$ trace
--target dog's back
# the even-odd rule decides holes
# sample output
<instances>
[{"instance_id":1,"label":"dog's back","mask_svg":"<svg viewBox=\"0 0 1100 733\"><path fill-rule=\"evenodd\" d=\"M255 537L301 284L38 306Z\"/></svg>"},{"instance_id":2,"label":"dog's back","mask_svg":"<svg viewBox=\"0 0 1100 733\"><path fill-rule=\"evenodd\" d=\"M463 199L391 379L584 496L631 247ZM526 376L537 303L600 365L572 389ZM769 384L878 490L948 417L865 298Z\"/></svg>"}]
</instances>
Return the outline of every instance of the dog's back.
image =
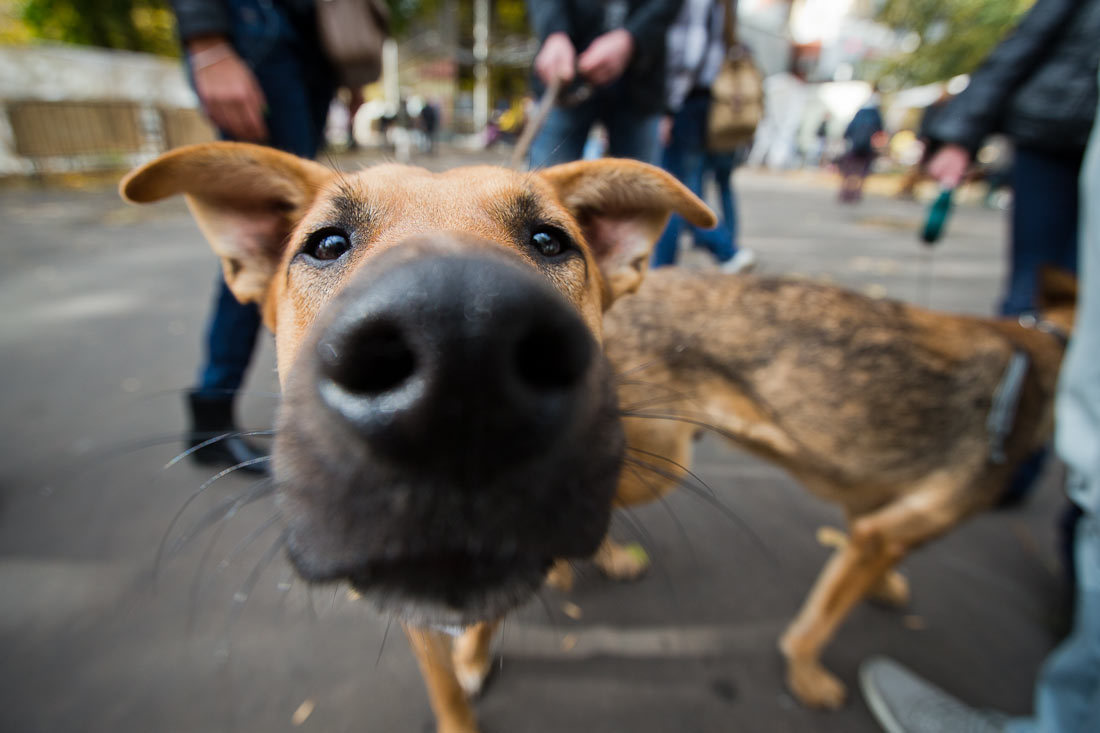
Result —
<instances>
[{"instance_id":1,"label":"dog's back","mask_svg":"<svg viewBox=\"0 0 1100 733\"><path fill-rule=\"evenodd\" d=\"M983 472L1002 484L1009 470L1049 437L1051 400L1062 349L1056 337L1014 323L935 312L892 301L869 298L838 287L798 280L665 269L652 273L636 295L623 299L611 311L605 325L607 353L624 377L619 393L624 409L650 418L626 421L631 445L682 461L688 457L672 448L698 422L709 424L749 449L782 465L814 490L858 513L889 500L930 475L945 470L976 477ZM1015 352L1026 353L1030 364L1021 386L1015 421L1004 443L1006 460L992 466L987 421L996 391Z\"/></svg>"}]
</instances>

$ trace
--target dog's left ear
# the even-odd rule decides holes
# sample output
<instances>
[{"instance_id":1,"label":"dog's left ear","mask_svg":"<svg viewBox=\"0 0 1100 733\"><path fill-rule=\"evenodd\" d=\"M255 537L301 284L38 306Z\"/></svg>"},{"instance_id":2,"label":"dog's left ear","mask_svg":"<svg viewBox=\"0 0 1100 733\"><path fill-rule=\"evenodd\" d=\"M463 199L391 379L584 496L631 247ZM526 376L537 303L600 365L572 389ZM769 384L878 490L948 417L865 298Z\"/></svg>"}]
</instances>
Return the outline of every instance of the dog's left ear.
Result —
<instances>
[{"instance_id":1,"label":"dog's left ear","mask_svg":"<svg viewBox=\"0 0 1100 733\"><path fill-rule=\"evenodd\" d=\"M633 292L639 287L647 268L652 249L674 211L696 226L710 228L716 225L716 217L704 203L670 174L654 166L628 159L601 159L562 164L538 173L555 188L559 199L578 221L599 264L609 291L605 307L622 295Z\"/></svg>"},{"instance_id":2,"label":"dog's left ear","mask_svg":"<svg viewBox=\"0 0 1100 733\"><path fill-rule=\"evenodd\" d=\"M219 142L187 146L168 152L128 174L119 184L122 198L135 203L148 203L178 194L184 194L198 224L213 250L221 258L226 284L240 302L262 302L293 228L334 173L318 163L266 147L243 143Z\"/></svg>"}]
</instances>

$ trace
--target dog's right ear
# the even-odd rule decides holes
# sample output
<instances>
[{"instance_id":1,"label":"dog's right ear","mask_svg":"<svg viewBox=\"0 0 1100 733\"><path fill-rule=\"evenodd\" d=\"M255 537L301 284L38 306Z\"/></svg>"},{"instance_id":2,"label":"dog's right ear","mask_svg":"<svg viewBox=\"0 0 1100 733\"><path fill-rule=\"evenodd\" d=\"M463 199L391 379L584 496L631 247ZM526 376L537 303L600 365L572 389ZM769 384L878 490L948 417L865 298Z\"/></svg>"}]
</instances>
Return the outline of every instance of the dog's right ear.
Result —
<instances>
[{"instance_id":1,"label":"dog's right ear","mask_svg":"<svg viewBox=\"0 0 1100 733\"><path fill-rule=\"evenodd\" d=\"M266 147L243 143L220 142L187 146L167 153L129 173L120 183L120 193L125 200L136 203L147 203L183 193L198 224L214 251L221 259L226 283L240 302L261 302L277 268L292 229L305 213L323 186L335 174L320 164Z\"/></svg>"}]
</instances>

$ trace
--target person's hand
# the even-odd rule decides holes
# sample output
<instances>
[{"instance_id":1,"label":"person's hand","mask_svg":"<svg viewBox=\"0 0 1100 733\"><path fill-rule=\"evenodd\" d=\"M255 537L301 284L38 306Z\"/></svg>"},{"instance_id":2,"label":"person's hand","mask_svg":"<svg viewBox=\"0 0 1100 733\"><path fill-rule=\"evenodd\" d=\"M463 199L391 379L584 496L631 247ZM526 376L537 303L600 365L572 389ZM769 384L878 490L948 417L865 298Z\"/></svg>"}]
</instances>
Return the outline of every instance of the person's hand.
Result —
<instances>
[{"instance_id":1,"label":"person's hand","mask_svg":"<svg viewBox=\"0 0 1100 733\"><path fill-rule=\"evenodd\" d=\"M555 79L560 80L564 86L573 80L575 73L574 69L576 56L574 47L568 36L562 32L555 32L548 36L544 42L534 61L534 68L537 75L547 86Z\"/></svg>"},{"instance_id":2,"label":"person's hand","mask_svg":"<svg viewBox=\"0 0 1100 733\"><path fill-rule=\"evenodd\" d=\"M213 37L192 40L188 44L188 53L191 57L196 90L203 107L214 124L220 129L239 140L260 142L266 140L268 133L264 119L266 100L257 80L251 70L236 53L224 38Z\"/></svg>"},{"instance_id":3,"label":"person's hand","mask_svg":"<svg viewBox=\"0 0 1100 733\"><path fill-rule=\"evenodd\" d=\"M634 48L634 40L630 33L623 29L615 29L596 38L577 59L577 71L592 83L599 86L611 83L620 77L625 70L632 56Z\"/></svg>"},{"instance_id":4,"label":"person's hand","mask_svg":"<svg viewBox=\"0 0 1100 733\"><path fill-rule=\"evenodd\" d=\"M671 139L671 134L673 126L673 116L666 114L660 118L658 129L658 135L659 141L662 147L667 147Z\"/></svg>"},{"instance_id":5,"label":"person's hand","mask_svg":"<svg viewBox=\"0 0 1100 733\"><path fill-rule=\"evenodd\" d=\"M931 159L927 167L928 173L944 187L950 189L957 187L961 182L971 163L971 157L969 151L959 145L947 144L940 149Z\"/></svg>"}]
</instances>

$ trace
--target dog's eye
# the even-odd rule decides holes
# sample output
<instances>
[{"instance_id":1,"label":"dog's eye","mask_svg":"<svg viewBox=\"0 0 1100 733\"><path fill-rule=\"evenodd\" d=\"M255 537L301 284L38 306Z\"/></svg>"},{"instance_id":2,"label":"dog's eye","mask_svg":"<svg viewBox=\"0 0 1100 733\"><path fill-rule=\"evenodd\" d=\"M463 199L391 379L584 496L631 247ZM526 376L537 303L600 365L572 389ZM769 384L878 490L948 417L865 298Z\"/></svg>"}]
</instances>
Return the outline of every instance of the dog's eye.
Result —
<instances>
[{"instance_id":1,"label":"dog's eye","mask_svg":"<svg viewBox=\"0 0 1100 733\"><path fill-rule=\"evenodd\" d=\"M536 250L543 256L549 258L553 258L561 255L569 249L567 237L562 233L550 228L543 228L534 232L531 238L531 241Z\"/></svg>"},{"instance_id":2,"label":"dog's eye","mask_svg":"<svg viewBox=\"0 0 1100 733\"><path fill-rule=\"evenodd\" d=\"M340 231L328 230L322 230L311 234L303 249L303 253L315 259L325 261L338 259L352 247L347 235Z\"/></svg>"}]
</instances>

